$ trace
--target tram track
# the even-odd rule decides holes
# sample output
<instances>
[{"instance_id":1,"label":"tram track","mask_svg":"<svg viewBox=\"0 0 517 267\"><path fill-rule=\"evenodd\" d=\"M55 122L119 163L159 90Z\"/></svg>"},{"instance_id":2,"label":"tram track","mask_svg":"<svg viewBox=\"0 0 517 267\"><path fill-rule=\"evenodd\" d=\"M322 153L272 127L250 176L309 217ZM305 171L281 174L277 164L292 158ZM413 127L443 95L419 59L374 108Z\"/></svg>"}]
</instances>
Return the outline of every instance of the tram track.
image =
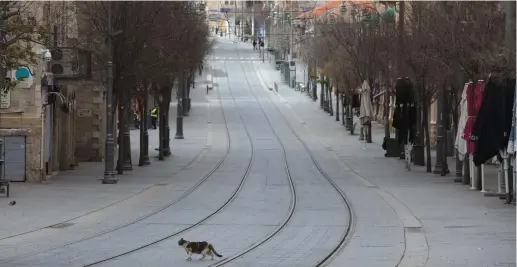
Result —
<instances>
[{"instance_id":1,"label":"tram track","mask_svg":"<svg viewBox=\"0 0 517 267\"><path fill-rule=\"evenodd\" d=\"M251 136L248 131L246 127L244 127L250 145L251 151L251 155L244 173L235 191L231 194L230 198L223 203L220 207L210 214L197 222L187 227L152 242L150 242L132 249L128 251L100 260L84 265L82 266L85 267L94 266L117 259L121 257L129 255L142 250L151 246L158 244L178 235L194 228L201 225L219 213L229 205L237 197L249 175L251 169L255 158L255 149ZM228 134L228 138L230 138L229 130L227 121L219 91L220 90L213 90L217 92L218 97L222 111L226 129ZM230 139L229 142L230 145Z\"/></svg>"},{"instance_id":2,"label":"tram track","mask_svg":"<svg viewBox=\"0 0 517 267\"><path fill-rule=\"evenodd\" d=\"M332 261L332 260L346 245L350 239L353 232L353 227L355 224L354 214L350 203L343 191L342 191L322 168L306 144L295 131L283 114L271 98L269 94L267 94L268 98L293 134L302 145L307 152L318 171L328 182L331 186L339 195L345 204L348 214L349 222L338 243L328 254L315 265L315 267L319 267L324 266ZM227 265L234 260L242 257L252 251L258 248L276 235L282 230L287 227L290 217L289 219L277 227L273 232L263 239L242 251L216 263L209 265L209 267L218 267ZM285 154L285 149L278 135L274 129L272 124L257 96L254 92L247 76L246 71L243 71L246 82L251 93L258 104L268 123L276 137L282 145ZM241 69L244 69L241 61ZM286 156L286 165L287 163L287 154ZM294 208L292 212L294 214Z\"/></svg>"},{"instance_id":3,"label":"tram track","mask_svg":"<svg viewBox=\"0 0 517 267\"><path fill-rule=\"evenodd\" d=\"M208 266L212 267L221 266L225 265L258 247L266 242L272 238L286 226L291 219L293 215L296 208L297 198L296 191L291 173L290 173L286 150L277 133L276 133L262 107L260 106L263 114L271 129L282 149L283 153L285 168L286 173L290 187L291 193L291 204L286 215L284 219L277 228L267 235L262 239L256 242L245 250L230 257ZM235 99L231 90L231 86L229 86L229 90L233 100L236 106L237 106ZM228 73L225 60L224 64L225 66L225 71Z\"/></svg>"},{"instance_id":4,"label":"tram track","mask_svg":"<svg viewBox=\"0 0 517 267\"><path fill-rule=\"evenodd\" d=\"M0 260L0 264L4 264L31 256L57 249L62 248L114 232L130 226L156 215L184 199L197 190L203 184L222 166L229 154L231 149L231 139L224 111L222 111L225 127L227 140L227 145L225 153L222 157L209 172L204 175L197 183L186 191L181 196L154 210L153 211L119 226L79 239L60 245L20 255L13 257ZM175 173L174 176L180 176L182 171L184 171L194 167L202 161L210 148L205 147L190 162ZM153 187L153 185L143 191L110 205L83 215L61 222L62 223L70 222L115 205L120 203L125 200L132 198L142 193L146 190ZM190 226L179 231L169 236L171 237L184 232L194 227ZM50 227L47 227L24 233L25 235ZM11 238L23 236L23 234L12 235ZM220 208L208 216L210 217L223 208ZM252 164L248 164L247 171L248 171ZM222 104L219 98L222 110ZM4 238L1 241L9 238ZM203 220L204 222L208 217ZM201 224L200 222L195 225ZM171 178L166 179L170 180Z\"/></svg>"},{"instance_id":5,"label":"tram track","mask_svg":"<svg viewBox=\"0 0 517 267\"><path fill-rule=\"evenodd\" d=\"M147 187L136 193L121 199L108 205L101 207L66 220L60 221L47 226L32 230L0 238L0 241L28 235L54 226L63 224L71 222L101 211L122 203L133 198L141 195L145 193L156 186L156 184ZM182 171L189 169L195 166L204 159L206 155L206 151L211 149L205 145L187 164L171 174L171 177L163 180L157 184L163 184L172 179L179 176ZM196 188L199 187L200 183L196 183L192 188ZM186 196L182 194L178 199L184 198ZM152 215L156 213L155 211L148 214ZM166 206L175 201L175 200L166 205ZM188 192L192 190L188 190Z\"/></svg>"}]
</instances>

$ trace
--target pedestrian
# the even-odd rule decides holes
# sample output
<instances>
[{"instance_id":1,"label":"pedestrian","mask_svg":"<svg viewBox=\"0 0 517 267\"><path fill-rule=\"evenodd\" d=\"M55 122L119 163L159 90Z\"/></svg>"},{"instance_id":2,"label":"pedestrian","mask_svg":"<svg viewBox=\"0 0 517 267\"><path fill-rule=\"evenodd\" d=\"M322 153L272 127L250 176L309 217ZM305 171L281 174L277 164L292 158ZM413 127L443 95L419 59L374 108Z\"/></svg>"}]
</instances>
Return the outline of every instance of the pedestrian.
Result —
<instances>
[{"instance_id":1,"label":"pedestrian","mask_svg":"<svg viewBox=\"0 0 517 267\"><path fill-rule=\"evenodd\" d=\"M151 111L151 120L153 128L153 129L157 129L158 112L158 108L156 107L154 107Z\"/></svg>"},{"instance_id":2,"label":"pedestrian","mask_svg":"<svg viewBox=\"0 0 517 267\"><path fill-rule=\"evenodd\" d=\"M139 129L140 123L140 119L139 115L137 111L134 111L134 125L136 129Z\"/></svg>"},{"instance_id":3,"label":"pedestrian","mask_svg":"<svg viewBox=\"0 0 517 267\"><path fill-rule=\"evenodd\" d=\"M253 48L255 51L257 43L256 39L255 38L253 41Z\"/></svg>"}]
</instances>

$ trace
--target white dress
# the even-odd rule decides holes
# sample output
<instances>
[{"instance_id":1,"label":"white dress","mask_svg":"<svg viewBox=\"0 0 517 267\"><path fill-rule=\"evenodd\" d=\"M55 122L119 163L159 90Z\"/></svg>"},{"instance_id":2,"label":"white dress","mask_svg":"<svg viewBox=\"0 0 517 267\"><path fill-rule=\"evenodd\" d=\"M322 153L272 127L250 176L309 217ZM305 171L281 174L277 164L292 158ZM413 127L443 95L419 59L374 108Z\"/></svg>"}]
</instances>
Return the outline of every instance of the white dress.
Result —
<instances>
[{"instance_id":1,"label":"white dress","mask_svg":"<svg viewBox=\"0 0 517 267\"><path fill-rule=\"evenodd\" d=\"M463 131L467 122L468 115L467 100L467 90L468 84L465 84L462 94L460 104L460 117L459 119L457 132L455 142L455 148L457 149L458 153L458 157L460 161L464 161L465 155L467 151L467 144L466 140L463 139Z\"/></svg>"}]
</instances>

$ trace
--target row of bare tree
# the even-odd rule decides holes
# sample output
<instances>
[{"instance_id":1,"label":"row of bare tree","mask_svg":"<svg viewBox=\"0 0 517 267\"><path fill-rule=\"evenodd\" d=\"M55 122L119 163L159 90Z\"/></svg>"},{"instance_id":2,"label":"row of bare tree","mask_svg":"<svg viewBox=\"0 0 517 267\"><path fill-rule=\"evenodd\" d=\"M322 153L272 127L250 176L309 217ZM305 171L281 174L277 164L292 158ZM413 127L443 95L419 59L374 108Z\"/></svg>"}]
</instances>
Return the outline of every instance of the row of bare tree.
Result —
<instances>
[{"instance_id":1,"label":"row of bare tree","mask_svg":"<svg viewBox=\"0 0 517 267\"><path fill-rule=\"evenodd\" d=\"M105 74L108 48L105 41L112 33L113 85L113 107L118 107L118 156L117 169L119 174L132 169L129 127L133 121L132 101L136 95L140 108L140 154L139 165L150 165L148 150L149 144L147 130L149 113L148 100L150 94L159 105L159 160L171 155L170 145L169 108L174 88L182 103L180 107L186 115L190 108L189 93L196 71L201 68L205 57L211 51L211 44L203 10L193 2L183 1L143 1L127 2L121 1L77 2L78 12L82 14L90 30L88 38L90 47L95 51L93 69ZM108 20L110 16L112 29L108 29Z\"/></svg>"},{"instance_id":2,"label":"row of bare tree","mask_svg":"<svg viewBox=\"0 0 517 267\"><path fill-rule=\"evenodd\" d=\"M315 24L314 34L306 38L302 49L305 59L309 64L312 77L322 82L324 90L331 92L333 90L337 98L342 104L341 112L349 112L344 108L351 103L351 98L364 80L368 81L373 90L371 95L377 95L383 91L389 96L394 94L395 80L400 77L409 77L412 81L416 94L418 109L416 146L425 147L426 157L423 149L414 151L415 164L427 167L427 171L431 173L431 141L428 118L430 106L442 92L448 93L450 102L447 106L447 111L452 122L447 126L457 127L458 117L458 107L464 83L470 81L485 80L491 72L515 77L515 25L508 24L502 3L494 2L450 1L399 1L404 5L397 21L393 18L381 16L376 19L363 20L344 15L332 24L322 21ZM362 7L351 5L358 11ZM339 118L339 107L336 111L336 117ZM316 69L321 76L316 78ZM327 101L330 110L332 101ZM385 116L388 109L385 101ZM513 24L515 24L515 13L513 13ZM508 35L513 29L513 37ZM362 12L352 12L358 14Z\"/></svg>"}]
</instances>

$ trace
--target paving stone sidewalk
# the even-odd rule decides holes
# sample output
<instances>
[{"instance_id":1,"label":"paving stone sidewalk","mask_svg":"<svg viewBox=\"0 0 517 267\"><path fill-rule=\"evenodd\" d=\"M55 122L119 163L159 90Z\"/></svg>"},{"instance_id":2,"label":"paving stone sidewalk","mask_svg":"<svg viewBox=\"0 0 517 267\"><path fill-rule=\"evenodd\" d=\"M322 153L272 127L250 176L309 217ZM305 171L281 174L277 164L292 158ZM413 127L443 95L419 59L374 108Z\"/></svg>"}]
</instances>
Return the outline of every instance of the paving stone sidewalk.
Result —
<instances>
[{"instance_id":1,"label":"paving stone sidewalk","mask_svg":"<svg viewBox=\"0 0 517 267\"><path fill-rule=\"evenodd\" d=\"M168 179L195 158L203 150L207 136L208 105L205 98L206 92L206 72L197 77L196 88L191 90L192 98L192 109L189 117L184 117L184 133L185 139L181 140L174 139L176 120L176 103L171 103L170 113L171 141L172 156L162 162L157 159L157 152L154 148L158 147L158 130L149 129L149 154L151 158L151 166L138 167L139 143L139 130L131 130L131 145L133 170L122 175L116 175L120 182L115 185L102 185L100 180L103 176L104 162L80 162L76 169L62 172L52 177L47 181L39 184L11 183L11 198L0 197L0 218L2 218L2 226L0 230L0 239L25 232L39 229L86 214L128 198ZM16 205L8 205L12 201L16 201Z\"/></svg>"},{"instance_id":2,"label":"paving stone sidewalk","mask_svg":"<svg viewBox=\"0 0 517 267\"><path fill-rule=\"evenodd\" d=\"M365 144L358 140L358 136L350 136L337 121L319 108L319 102L314 102L306 96L293 90L281 81L279 71L275 71L272 65L265 63L253 63L258 75L262 77L267 86L273 88L272 82L277 82L279 92L277 97L290 107L308 129L324 144L336 153L340 159L350 170L390 193L407 207L421 222L426 235L429 248L429 258L426 266L516 266L515 252L516 250L515 205L506 205L496 198L488 198L478 191L473 191L464 185L453 183L454 175L443 176L426 173L421 167L406 171L402 160L384 157L384 152L381 147L383 132L381 126L373 127L373 144ZM454 171L454 164L452 160L449 167Z\"/></svg>"}]
</instances>

